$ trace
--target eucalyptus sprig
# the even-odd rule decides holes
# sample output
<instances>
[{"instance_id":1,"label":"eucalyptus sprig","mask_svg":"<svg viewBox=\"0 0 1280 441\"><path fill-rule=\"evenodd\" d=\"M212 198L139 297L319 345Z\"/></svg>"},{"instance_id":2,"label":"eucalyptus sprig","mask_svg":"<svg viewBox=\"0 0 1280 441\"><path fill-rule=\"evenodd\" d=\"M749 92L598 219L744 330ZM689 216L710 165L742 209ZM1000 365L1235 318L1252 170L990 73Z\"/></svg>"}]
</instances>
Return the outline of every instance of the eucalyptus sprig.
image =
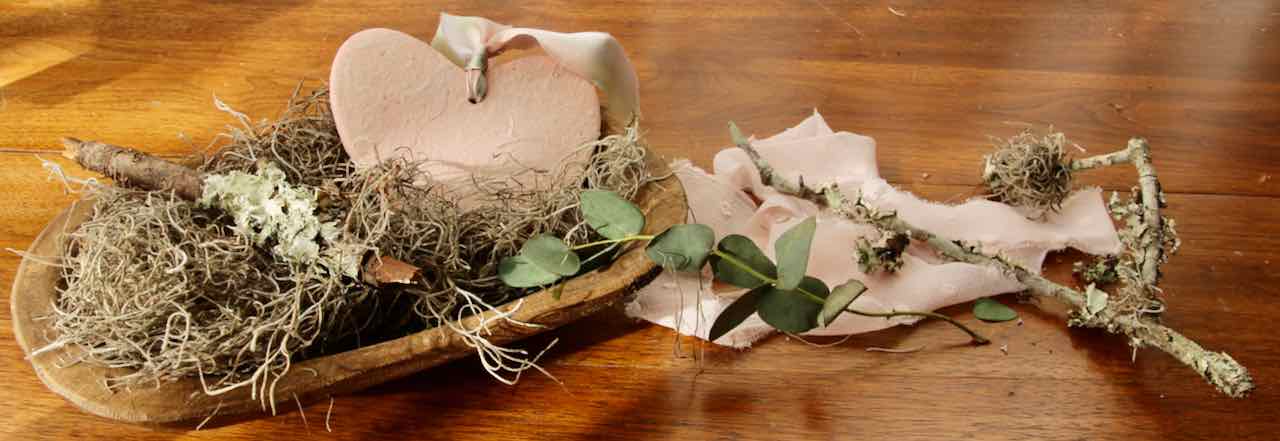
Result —
<instances>
[{"instance_id":1,"label":"eucalyptus sprig","mask_svg":"<svg viewBox=\"0 0 1280 441\"><path fill-rule=\"evenodd\" d=\"M988 340L965 325L945 315L924 311L863 311L849 306L867 289L860 281L851 279L833 288L807 273L811 245L818 226L815 217L805 219L782 234L775 243L776 262L767 257L754 242L742 235L730 234L717 241L713 229L703 224L677 224L656 235L641 235L645 222L643 212L629 201L612 192L600 190L582 192L581 208L584 219L603 239L578 245L568 245L561 239L546 235L539 235L527 241L517 255L504 259L499 266L499 278L509 286L523 288L547 286L584 271L585 263L597 259L630 242L646 242L645 255L666 270L701 273L708 264L715 280L750 290L729 305L717 318L711 327L709 339L714 341L735 328L754 313L771 326L786 333L801 333L830 324L843 313L874 317L927 317L945 321L967 333L974 344L988 344ZM579 254L602 246L606 247L585 258Z\"/></svg>"}]
</instances>

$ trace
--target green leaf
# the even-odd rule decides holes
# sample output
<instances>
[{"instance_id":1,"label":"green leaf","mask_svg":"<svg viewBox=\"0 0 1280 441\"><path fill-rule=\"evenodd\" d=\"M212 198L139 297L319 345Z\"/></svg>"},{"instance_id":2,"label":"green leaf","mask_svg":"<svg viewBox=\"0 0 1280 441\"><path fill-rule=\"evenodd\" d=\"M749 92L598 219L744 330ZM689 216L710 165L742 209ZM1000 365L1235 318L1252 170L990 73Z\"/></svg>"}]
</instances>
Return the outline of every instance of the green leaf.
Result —
<instances>
[{"instance_id":1,"label":"green leaf","mask_svg":"<svg viewBox=\"0 0 1280 441\"><path fill-rule=\"evenodd\" d=\"M656 263L663 267L685 272L695 272L700 270L715 244L714 233L709 226L698 224L679 224L671 227L654 238L646 247L646 255Z\"/></svg>"},{"instance_id":2,"label":"green leaf","mask_svg":"<svg viewBox=\"0 0 1280 441\"><path fill-rule=\"evenodd\" d=\"M640 233L645 223L644 215L639 208L614 192L602 190L587 190L580 193L581 210L587 223L605 238L617 240Z\"/></svg>"},{"instance_id":3,"label":"green leaf","mask_svg":"<svg viewBox=\"0 0 1280 441\"><path fill-rule=\"evenodd\" d=\"M508 286L519 288L526 288L546 285L559 280L560 276L542 269L528 261L524 256L518 255L505 258L500 262L498 269L499 278Z\"/></svg>"},{"instance_id":4,"label":"green leaf","mask_svg":"<svg viewBox=\"0 0 1280 441\"><path fill-rule=\"evenodd\" d=\"M815 217L810 217L786 231L778 238L775 244L775 253L778 263L778 280L777 287L782 290L790 290L799 285L806 274L811 245L816 228L816 221Z\"/></svg>"},{"instance_id":5,"label":"green leaf","mask_svg":"<svg viewBox=\"0 0 1280 441\"><path fill-rule=\"evenodd\" d=\"M759 299L764 291L772 288L768 286L761 286L742 295L722 311L717 317L710 330L709 337L709 341L715 341L735 328L746 319L756 312Z\"/></svg>"},{"instance_id":6,"label":"green leaf","mask_svg":"<svg viewBox=\"0 0 1280 441\"><path fill-rule=\"evenodd\" d=\"M1009 321L1017 318L1017 312L997 301L990 298L982 298L975 301L973 310L975 317L981 320L991 322L1000 322Z\"/></svg>"},{"instance_id":7,"label":"green leaf","mask_svg":"<svg viewBox=\"0 0 1280 441\"><path fill-rule=\"evenodd\" d=\"M773 279L777 278L777 270L773 262L748 238L741 235L734 234L725 237L720 241L717 247L721 252L731 255L756 272ZM750 289L755 288L768 282L759 278L725 259L712 256L712 265L715 279L740 287Z\"/></svg>"},{"instance_id":8,"label":"green leaf","mask_svg":"<svg viewBox=\"0 0 1280 441\"><path fill-rule=\"evenodd\" d=\"M758 303L758 312L763 320L778 330L790 333L801 333L817 327L818 316L823 307L823 300L827 297L829 292L827 286L821 281L812 277L804 277L795 290L783 290L772 286L764 288ZM800 292L801 289L819 298L813 299Z\"/></svg>"},{"instance_id":9,"label":"green leaf","mask_svg":"<svg viewBox=\"0 0 1280 441\"><path fill-rule=\"evenodd\" d=\"M543 234L534 237L524 244L519 254L528 261L547 272L564 276L576 274L581 266L580 258L561 240L552 236Z\"/></svg>"},{"instance_id":10,"label":"green leaf","mask_svg":"<svg viewBox=\"0 0 1280 441\"><path fill-rule=\"evenodd\" d=\"M738 126L733 121L729 121L728 125L731 137L735 145L740 145L745 144L749 141L742 133Z\"/></svg>"},{"instance_id":11,"label":"green leaf","mask_svg":"<svg viewBox=\"0 0 1280 441\"><path fill-rule=\"evenodd\" d=\"M834 288L827 298L822 308L818 318L818 326L825 327L831 323L857 298L866 290L866 286L857 280L851 279L849 281Z\"/></svg>"}]
</instances>

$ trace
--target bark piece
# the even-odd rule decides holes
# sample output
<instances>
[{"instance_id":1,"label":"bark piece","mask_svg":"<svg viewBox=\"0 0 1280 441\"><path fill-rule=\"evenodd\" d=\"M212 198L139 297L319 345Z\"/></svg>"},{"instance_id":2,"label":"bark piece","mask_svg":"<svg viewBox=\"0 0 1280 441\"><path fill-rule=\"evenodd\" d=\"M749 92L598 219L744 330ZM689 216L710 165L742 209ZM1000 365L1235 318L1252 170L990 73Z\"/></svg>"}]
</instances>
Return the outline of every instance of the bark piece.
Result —
<instances>
[{"instance_id":1,"label":"bark piece","mask_svg":"<svg viewBox=\"0 0 1280 441\"><path fill-rule=\"evenodd\" d=\"M204 185L202 173L137 150L94 141L83 141L73 138L64 138L63 143L66 149L64 156L74 160L86 169L100 173L125 186L131 186L153 190L173 191L180 197L187 200L196 200L202 195Z\"/></svg>"}]
</instances>

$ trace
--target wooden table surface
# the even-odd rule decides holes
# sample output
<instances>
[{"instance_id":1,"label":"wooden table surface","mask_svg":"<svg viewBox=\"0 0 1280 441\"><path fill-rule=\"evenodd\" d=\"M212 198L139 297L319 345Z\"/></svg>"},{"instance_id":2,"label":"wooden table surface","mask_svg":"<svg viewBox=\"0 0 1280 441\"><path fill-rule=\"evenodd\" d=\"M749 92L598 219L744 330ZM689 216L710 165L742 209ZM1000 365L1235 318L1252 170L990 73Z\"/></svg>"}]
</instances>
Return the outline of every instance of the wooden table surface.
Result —
<instances>
[{"instance_id":1,"label":"wooden table surface","mask_svg":"<svg viewBox=\"0 0 1280 441\"><path fill-rule=\"evenodd\" d=\"M1067 328L1053 316L1019 304L1024 324L978 324L997 344L970 348L954 330L938 322L858 336L833 347L813 347L779 336L741 352L674 339L672 332L609 311L521 344L534 349L560 338L543 365L564 384L533 374L512 388L491 380L473 358L334 400L327 431L328 402L249 422L199 432L125 425L84 414L42 386L14 341L8 307L0 311L0 435L13 439L125 438L134 439L276 439L309 436L348 439L1276 439L1280 426L1280 332L1273 327L1280 316L1280 20L1280 6L1262 2L1100 2L746 1L671 2L195 1L17 0L0 6L0 247L23 248L71 198L46 176L35 156L58 160L58 138L71 134L176 155L203 147L232 120L212 107L213 94L255 117L275 117L298 81L327 79L332 54L345 37L365 27L391 27L429 40L440 10L559 31L609 31L621 40L639 70L647 136L656 152L709 166L712 155L727 144L727 119L761 136L792 126L817 107L834 127L876 137L882 171L891 182L928 197L952 201L973 193L989 136L1006 137L1025 127L1052 125L1095 154L1120 147L1130 135L1149 137L1185 246L1167 267L1168 323L1211 348L1226 350L1253 371L1260 388L1244 401L1222 398L1189 370L1158 351L1132 353L1121 338ZM1087 182L1118 190L1133 185L1131 169L1092 173ZM0 284L10 286L19 258L0 255ZM910 354L866 353L868 346L921 346L928 349ZM973 323L967 304L944 310Z\"/></svg>"}]
</instances>

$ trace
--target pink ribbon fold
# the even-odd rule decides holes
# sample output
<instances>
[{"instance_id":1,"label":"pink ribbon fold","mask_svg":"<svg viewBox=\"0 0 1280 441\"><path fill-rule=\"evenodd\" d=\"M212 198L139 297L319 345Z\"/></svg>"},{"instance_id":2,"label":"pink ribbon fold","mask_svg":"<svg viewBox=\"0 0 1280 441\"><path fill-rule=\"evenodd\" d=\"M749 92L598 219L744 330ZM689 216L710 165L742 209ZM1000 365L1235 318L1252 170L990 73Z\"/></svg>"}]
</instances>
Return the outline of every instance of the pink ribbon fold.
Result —
<instances>
[{"instance_id":1,"label":"pink ribbon fold","mask_svg":"<svg viewBox=\"0 0 1280 441\"><path fill-rule=\"evenodd\" d=\"M818 226L807 272L832 286L857 278L869 288L853 305L866 311L913 310L930 311L982 297L1023 290L1022 284L991 268L940 260L927 248L912 244L903 258L903 266L894 274L863 275L853 257L856 240L877 237L874 229L822 211L815 205L764 186L750 159L737 148L724 149L714 158L714 175L682 161L672 167L688 193L691 211L689 221L710 225L720 237L734 233L748 236L771 258L776 240L783 232L809 216L817 216ZM1043 222L1030 221L1014 207L978 198L957 205L933 204L892 186L878 175L875 140L866 136L831 130L817 112L796 127L755 143L762 156L780 172L794 178L802 174L806 182L818 185L834 183L850 194L861 193L865 202L879 209L894 212L908 222L948 238L979 243L986 252L997 253L1038 271L1048 251L1071 247L1095 254L1116 253L1121 246L1098 188L1082 189L1071 195L1060 210ZM630 315L704 339L718 314L745 290L712 286L709 275L666 272L639 292L627 309ZM915 321L907 318L887 319L843 314L827 327L812 330L806 335L845 335L866 332ZM755 314L714 343L743 348L774 331Z\"/></svg>"},{"instance_id":2,"label":"pink ribbon fold","mask_svg":"<svg viewBox=\"0 0 1280 441\"><path fill-rule=\"evenodd\" d=\"M606 95L605 116L610 128L623 128L639 116L639 95L638 80L633 66L620 43L610 34L599 32L562 33L530 28L519 28L497 23L482 17L460 16L441 13L437 32L430 45L460 67L466 68L469 61L478 54L495 55L507 48L523 48L536 45L570 71L590 81Z\"/></svg>"}]
</instances>

